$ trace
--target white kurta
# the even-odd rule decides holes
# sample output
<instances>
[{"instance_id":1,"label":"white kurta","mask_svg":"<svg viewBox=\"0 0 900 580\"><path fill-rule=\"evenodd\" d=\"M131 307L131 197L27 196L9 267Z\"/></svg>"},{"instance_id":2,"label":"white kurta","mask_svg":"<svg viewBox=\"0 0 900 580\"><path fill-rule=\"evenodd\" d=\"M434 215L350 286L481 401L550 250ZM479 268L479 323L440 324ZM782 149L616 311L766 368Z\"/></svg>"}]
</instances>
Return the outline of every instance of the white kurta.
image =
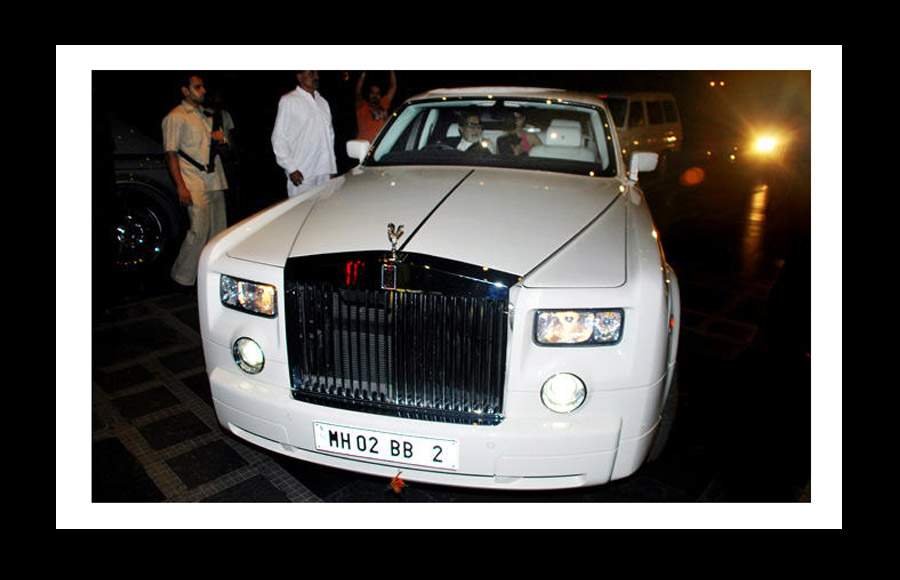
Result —
<instances>
[{"instance_id":1,"label":"white kurta","mask_svg":"<svg viewBox=\"0 0 900 580\"><path fill-rule=\"evenodd\" d=\"M287 176L298 170L303 174L304 182L299 187L292 184L289 177L287 181L288 195L293 196L326 179L337 172L336 158L334 148L334 133L330 108L327 102L316 90L314 95L299 87L281 97L271 139L276 161L285 171Z\"/></svg>"}]
</instances>

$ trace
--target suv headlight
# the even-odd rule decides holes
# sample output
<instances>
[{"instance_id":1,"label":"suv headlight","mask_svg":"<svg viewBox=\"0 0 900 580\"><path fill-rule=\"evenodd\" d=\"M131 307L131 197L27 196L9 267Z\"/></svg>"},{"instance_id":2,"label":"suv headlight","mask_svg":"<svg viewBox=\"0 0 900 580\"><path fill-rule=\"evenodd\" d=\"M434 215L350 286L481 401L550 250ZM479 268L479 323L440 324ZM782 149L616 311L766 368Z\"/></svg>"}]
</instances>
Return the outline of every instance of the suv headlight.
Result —
<instances>
[{"instance_id":1,"label":"suv headlight","mask_svg":"<svg viewBox=\"0 0 900 580\"><path fill-rule=\"evenodd\" d=\"M777 145L777 141L774 137L770 136L759 137L754 143L754 147L757 152L766 154L774 151Z\"/></svg>"},{"instance_id":2,"label":"suv headlight","mask_svg":"<svg viewBox=\"0 0 900 580\"><path fill-rule=\"evenodd\" d=\"M276 290L274 286L253 282L222 275L220 279L220 300L224 306L257 315L269 317L274 317L276 313Z\"/></svg>"},{"instance_id":3,"label":"suv headlight","mask_svg":"<svg viewBox=\"0 0 900 580\"><path fill-rule=\"evenodd\" d=\"M542 310L537 311L535 322L535 340L538 344L551 345L604 345L617 344L622 338L624 311L617 308L612 309Z\"/></svg>"}]
</instances>

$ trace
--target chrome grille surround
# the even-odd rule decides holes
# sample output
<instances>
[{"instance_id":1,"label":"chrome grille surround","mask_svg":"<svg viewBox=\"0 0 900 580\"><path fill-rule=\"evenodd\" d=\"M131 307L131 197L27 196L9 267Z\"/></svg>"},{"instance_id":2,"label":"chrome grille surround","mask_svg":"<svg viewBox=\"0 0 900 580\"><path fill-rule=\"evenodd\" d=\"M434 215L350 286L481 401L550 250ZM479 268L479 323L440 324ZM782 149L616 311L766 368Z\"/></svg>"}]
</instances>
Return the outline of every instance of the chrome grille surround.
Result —
<instances>
[{"instance_id":1,"label":"chrome grille surround","mask_svg":"<svg viewBox=\"0 0 900 580\"><path fill-rule=\"evenodd\" d=\"M469 424L496 425L502 421L508 315L509 287L519 281L517 276L476 266L418 254L405 254L399 261L381 251L290 258L285 269L287 340L293 398L299 401L343 409L429 421Z\"/></svg>"}]
</instances>

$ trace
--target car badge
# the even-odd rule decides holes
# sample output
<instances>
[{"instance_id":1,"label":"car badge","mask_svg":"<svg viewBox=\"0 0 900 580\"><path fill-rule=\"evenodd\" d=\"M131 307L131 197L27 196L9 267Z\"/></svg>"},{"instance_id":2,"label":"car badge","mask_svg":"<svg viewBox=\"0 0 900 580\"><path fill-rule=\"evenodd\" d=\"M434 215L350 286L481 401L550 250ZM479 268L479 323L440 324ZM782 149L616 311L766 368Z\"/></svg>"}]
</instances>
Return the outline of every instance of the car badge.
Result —
<instances>
[{"instance_id":1,"label":"car badge","mask_svg":"<svg viewBox=\"0 0 900 580\"><path fill-rule=\"evenodd\" d=\"M381 288L384 290L396 290L397 286L397 264L393 262L386 262L382 264L381 279Z\"/></svg>"}]
</instances>

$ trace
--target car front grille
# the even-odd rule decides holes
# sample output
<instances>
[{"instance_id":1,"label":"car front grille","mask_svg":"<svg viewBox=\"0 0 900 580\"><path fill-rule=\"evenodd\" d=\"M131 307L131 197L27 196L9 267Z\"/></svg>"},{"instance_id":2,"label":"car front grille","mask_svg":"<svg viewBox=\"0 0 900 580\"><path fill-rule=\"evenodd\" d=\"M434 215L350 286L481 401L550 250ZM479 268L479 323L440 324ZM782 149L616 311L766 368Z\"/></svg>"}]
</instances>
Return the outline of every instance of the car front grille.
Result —
<instances>
[{"instance_id":1,"label":"car front grille","mask_svg":"<svg viewBox=\"0 0 900 580\"><path fill-rule=\"evenodd\" d=\"M419 255L408 255L399 263L380 253L291 258L286 269L286 307L288 346L293 398L300 401L337 408L430 421L495 425L502 420L508 314L508 287L518 279L502 272L487 273L481 268ZM396 269L396 282L385 283L382 270L386 264Z\"/></svg>"}]
</instances>

